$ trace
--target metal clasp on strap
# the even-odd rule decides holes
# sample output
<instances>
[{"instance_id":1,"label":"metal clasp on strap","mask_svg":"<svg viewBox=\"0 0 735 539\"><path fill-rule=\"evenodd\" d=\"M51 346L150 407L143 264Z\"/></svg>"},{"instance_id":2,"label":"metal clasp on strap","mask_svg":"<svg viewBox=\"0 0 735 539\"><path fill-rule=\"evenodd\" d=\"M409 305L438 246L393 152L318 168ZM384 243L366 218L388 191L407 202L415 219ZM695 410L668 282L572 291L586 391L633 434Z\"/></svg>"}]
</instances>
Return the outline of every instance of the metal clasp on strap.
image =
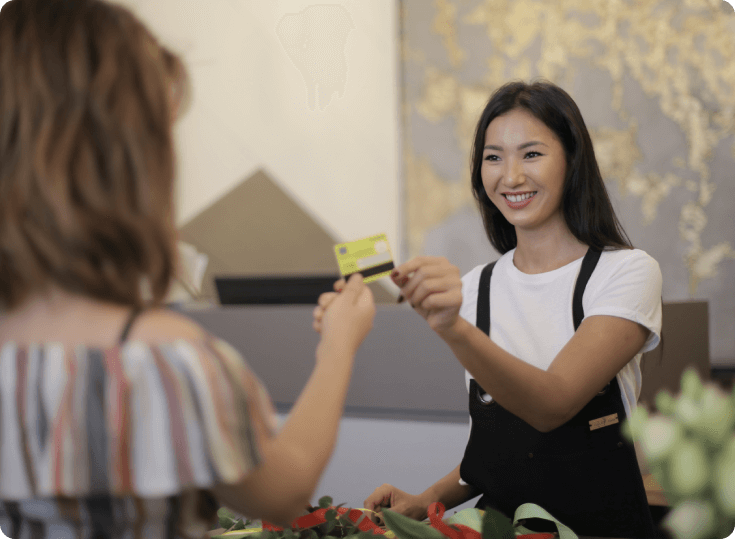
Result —
<instances>
[{"instance_id":1,"label":"metal clasp on strap","mask_svg":"<svg viewBox=\"0 0 735 539\"><path fill-rule=\"evenodd\" d=\"M491 397L485 393L480 391L479 386L476 392L477 399L482 405L486 406L490 406L496 404L496 401Z\"/></svg>"},{"instance_id":2,"label":"metal clasp on strap","mask_svg":"<svg viewBox=\"0 0 735 539\"><path fill-rule=\"evenodd\" d=\"M606 394L607 392L610 388L611 383L609 381L608 384L596 395L600 396Z\"/></svg>"}]
</instances>

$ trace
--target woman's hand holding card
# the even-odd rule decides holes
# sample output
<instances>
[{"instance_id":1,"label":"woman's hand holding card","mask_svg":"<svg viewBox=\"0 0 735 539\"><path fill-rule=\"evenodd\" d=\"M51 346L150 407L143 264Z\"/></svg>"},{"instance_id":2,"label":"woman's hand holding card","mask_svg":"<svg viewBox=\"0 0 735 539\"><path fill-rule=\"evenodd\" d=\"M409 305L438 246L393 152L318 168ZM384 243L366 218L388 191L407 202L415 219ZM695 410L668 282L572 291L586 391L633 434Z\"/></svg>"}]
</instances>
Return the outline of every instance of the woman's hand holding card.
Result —
<instances>
[{"instance_id":1,"label":"woman's hand holding card","mask_svg":"<svg viewBox=\"0 0 735 539\"><path fill-rule=\"evenodd\" d=\"M462 283L459 269L443 257L416 257L395 268L391 275L393 282L401 288L402 297L409 302L418 313L426 319L432 329L438 333L451 328L457 321L462 301Z\"/></svg>"}]
</instances>

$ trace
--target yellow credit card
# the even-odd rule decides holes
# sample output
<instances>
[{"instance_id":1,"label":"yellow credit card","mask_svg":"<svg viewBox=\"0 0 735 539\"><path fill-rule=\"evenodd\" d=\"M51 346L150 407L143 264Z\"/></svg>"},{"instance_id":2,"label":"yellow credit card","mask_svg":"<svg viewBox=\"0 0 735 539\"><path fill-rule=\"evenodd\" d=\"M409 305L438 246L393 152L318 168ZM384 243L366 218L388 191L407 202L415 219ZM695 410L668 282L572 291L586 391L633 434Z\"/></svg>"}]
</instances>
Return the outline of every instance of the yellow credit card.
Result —
<instances>
[{"instance_id":1,"label":"yellow credit card","mask_svg":"<svg viewBox=\"0 0 735 539\"><path fill-rule=\"evenodd\" d=\"M386 234L379 234L370 237L350 242L335 245L335 253L341 273L347 281L353 273L359 273L363 276L365 284L390 274L391 270L395 267Z\"/></svg>"}]
</instances>

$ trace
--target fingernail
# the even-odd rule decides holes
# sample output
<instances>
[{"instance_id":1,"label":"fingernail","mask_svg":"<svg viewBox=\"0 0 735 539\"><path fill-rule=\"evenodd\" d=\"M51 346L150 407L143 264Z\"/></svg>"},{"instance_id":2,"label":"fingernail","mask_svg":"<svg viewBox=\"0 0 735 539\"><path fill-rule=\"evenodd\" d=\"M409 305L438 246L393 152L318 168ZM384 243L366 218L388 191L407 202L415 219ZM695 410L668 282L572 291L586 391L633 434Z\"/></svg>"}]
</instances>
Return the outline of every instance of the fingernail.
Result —
<instances>
[{"instance_id":1,"label":"fingernail","mask_svg":"<svg viewBox=\"0 0 735 539\"><path fill-rule=\"evenodd\" d=\"M404 300L405 302L405 298L401 295L399 295L397 303L399 304L403 302Z\"/></svg>"},{"instance_id":2,"label":"fingernail","mask_svg":"<svg viewBox=\"0 0 735 539\"><path fill-rule=\"evenodd\" d=\"M391 277L395 278L399 278L398 277L400 274L398 270L393 270L392 274L391 272Z\"/></svg>"},{"instance_id":3,"label":"fingernail","mask_svg":"<svg viewBox=\"0 0 735 539\"><path fill-rule=\"evenodd\" d=\"M405 277L401 280L400 285L401 287L406 285L405 284L409 281L409 278L407 277Z\"/></svg>"}]
</instances>

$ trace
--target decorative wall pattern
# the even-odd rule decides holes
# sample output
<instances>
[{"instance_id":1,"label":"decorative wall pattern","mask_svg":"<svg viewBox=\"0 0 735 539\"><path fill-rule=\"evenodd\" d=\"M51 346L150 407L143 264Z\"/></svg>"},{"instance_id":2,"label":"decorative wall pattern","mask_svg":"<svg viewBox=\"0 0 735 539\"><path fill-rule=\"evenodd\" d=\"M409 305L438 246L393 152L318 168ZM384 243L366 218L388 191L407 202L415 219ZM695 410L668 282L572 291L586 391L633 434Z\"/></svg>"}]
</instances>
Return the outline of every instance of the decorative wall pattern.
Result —
<instances>
[{"instance_id":1,"label":"decorative wall pattern","mask_svg":"<svg viewBox=\"0 0 735 539\"><path fill-rule=\"evenodd\" d=\"M469 156L474 126L492 91L509 80L544 78L559 84L574 97L591 132L601 169L617 212L632 242L658 260L664 276L664 300L705 299L709 302L712 364L735 363L735 224L731 206L735 198L735 19L732 6L719 0L427 0L401 0L406 239L408 257L425 254L446 256L465 272L498 256L487 240L469 188Z\"/></svg>"}]
</instances>

